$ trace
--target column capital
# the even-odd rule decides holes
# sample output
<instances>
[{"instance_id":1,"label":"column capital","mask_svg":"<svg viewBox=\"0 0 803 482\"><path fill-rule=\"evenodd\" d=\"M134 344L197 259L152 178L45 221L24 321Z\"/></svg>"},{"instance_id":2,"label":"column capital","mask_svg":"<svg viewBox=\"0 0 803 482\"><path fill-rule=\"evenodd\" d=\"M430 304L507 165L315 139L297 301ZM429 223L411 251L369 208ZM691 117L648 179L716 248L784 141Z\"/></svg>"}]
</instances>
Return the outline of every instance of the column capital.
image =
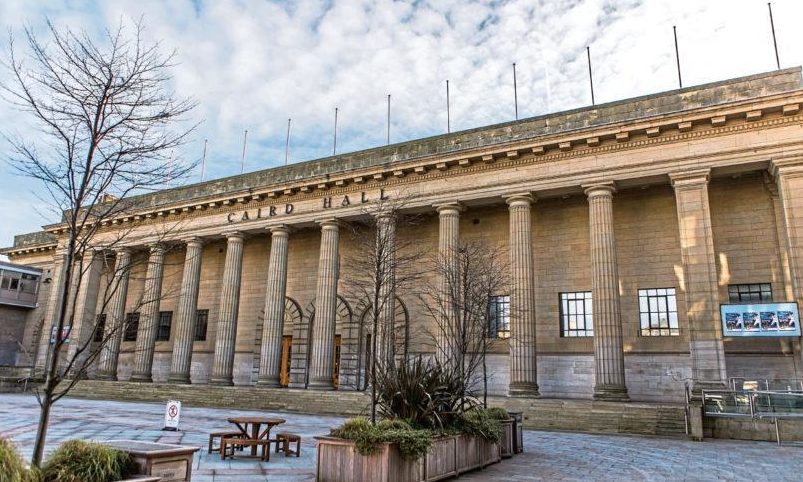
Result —
<instances>
[{"instance_id":1,"label":"column capital","mask_svg":"<svg viewBox=\"0 0 803 482\"><path fill-rule=\"evenodd\" d=\"M396 216L396 212L392 210L379 210L373 214L373 217L377 219L377 220L381 220L395 218Z\"/></svg>"},{"instance_id":2,"label":"column capital","mask_svg":"<svg viewBox=\"0 0 803 482\"><path fill-rule=\"evenodd\" d=\"M131 256L133 251L132 247L127 246L123 246L121 247L117 247L113 248L113 250L116 256Z\"/></svg>"},{"instance_id":3,"label":"column capital","mask_svg":"<svg viewBox=\"0 0 803 482\"><path fill-rule=\"evenodd\" d=\"M283 224L268 226L264 229L269 230L273 237L288 237L292 229L290 226Z\"/></svg>"},{"instance_id":4,"label":"column capital","mask_svg":"<svg viewBox=\"0 0 803 482\"><path fill-rule=\"evenodd\" d=\"M465 206L459 202L455 201L446 203L438 204L434 206L436 210L441 216L448 215L459 215L459 213L465 210Z\"/></svg>"},{"instance_id":5,"label":"column capital","mask_svg":"<svg viewBox=\"0 0 803 482\"><path fill-rule=\"evenodd\" d=\"M535 203L535 199L533 195L527 192L521 193L515 193L502 196L507 204L511 207L525 205L529 206Z\"/></svg>"},{"instance_id":6,"label":"column capital","mask_svg":"<svg viewBox=\"0 0 803 482\"><path fill-rule=\"evenodd\" d=\"M226 237L228 242L236 241L243 242L245 235L242 231L234 230L229 231L225 231L220 234Z\"/></svg>"},{"instance_id":7,"label":"column capital","mask_svg":"<svg viewBox=\"0 0 803 482\"><path fill-rule=\"evenodd\" d=\"M164 254L166 250L166 246L162 243L157 243L159 242L151 244L148 245L149 251L152 254Z\"/></svg>"},{"instance_id":8,"label":"column capital","mask_svg":"<svg viewBox=\"0 0 803 482\"><path fill-rule=\"evenodd\" d=\"M322 230L336 230L340 227L341 223L337 218L327 218L325 219L316 220L315 222L320 225Z\"/></svg>"},{"instance_id":9,"label":"column capital","mask_svg":"<svg viewBox=\"0 0 803 482\"><path fill-rule=\"evenodd\" d=\"M778 159L774 158L770 160L770 165L768 169L769 173L775 178L777 178L779 174L793 173L799 175L803 172L803 157L788 157Z\"/></svg>"},{"instance_id":10,"label":"column capital","mask_svg":"<svg viewBox=\"0 0 803 482\"><path fill-rule=\"evenodd\" d=\"M710 180L710 168L704 168L706 169L701 169L669 173L669 177L672 185L675 189L687 187L693 187L707 184Z\"/></svg>"},{"instance_id":11,"label":"column capital","mask_svg":"<svg viewBox=\"0 0 803 482\"><path fill-rule=\"evenodd\" d=\"M188 236L190 237L181 238L181 241L187 245L187 247L193 246L195 247L199 247L203 246L204 242L203 238L196 236Z\"/></svg>"},{"instance_id":12,"label":"column capital","mask_svg":"<svg viewBox=\"0 0 803 482\"><path fill-rule=\"evenodd\" d=\"M603 196L611 197L616 190L615 183L612 181L607 181L603 182L593 183L581 185L581 187L584 191L585 195L589 198Z\"/></svg>"}]
</instances>

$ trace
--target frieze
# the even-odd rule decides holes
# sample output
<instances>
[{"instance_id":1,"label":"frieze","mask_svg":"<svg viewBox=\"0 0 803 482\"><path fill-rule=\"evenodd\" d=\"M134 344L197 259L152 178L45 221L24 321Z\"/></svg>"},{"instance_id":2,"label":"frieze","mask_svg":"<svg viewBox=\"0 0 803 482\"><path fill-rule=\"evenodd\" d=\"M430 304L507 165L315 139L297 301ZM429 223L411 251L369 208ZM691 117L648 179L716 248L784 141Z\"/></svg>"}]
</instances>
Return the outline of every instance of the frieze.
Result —
<instances>
[{"instance_id":1,"label":"frieze","mask_svg":"<svg viewBox=\"0 0 803 482\"><path fill-rule=\"evenodd\" d=\"M334 208L343 208L366 204L373 201L383 201L389 199L389 195L381 187L378 192L372 194L366 191L347 193L343 195L331 196L326 196L320 199L321 203L317 206L322 210L326 210ZM246 222L261 219L265 219L290 215L295 212L295 203L287 203L270 205L256 208L230 212L225 216L228 223Z\"/></svg>"}]
</instances>

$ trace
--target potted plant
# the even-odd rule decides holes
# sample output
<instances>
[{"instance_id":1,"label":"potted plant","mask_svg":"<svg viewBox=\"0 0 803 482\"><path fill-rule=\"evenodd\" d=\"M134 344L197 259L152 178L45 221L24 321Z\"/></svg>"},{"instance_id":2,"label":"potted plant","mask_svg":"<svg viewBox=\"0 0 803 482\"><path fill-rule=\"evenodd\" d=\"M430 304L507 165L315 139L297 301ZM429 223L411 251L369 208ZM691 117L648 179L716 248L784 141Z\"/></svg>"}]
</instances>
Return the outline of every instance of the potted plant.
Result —
<instances>
[{"instance_id":1,"label":"potted plant","mask_svg":"<svg viewBox=\"0 0 803 482\"><path fill-rule=\"evenodd\" d=\"M499 443L503 432L502 425L496 417L468 394L459 375L437 363L418 358L409 362L387 366L376 372L377 411L384 420L373 424L365 419L354 419L335 429L327 437L318 437L318 465L317 476L319 481L371 480L380 481L431 481L446 478L500 461Z\"/></svg>"}]
</instances>

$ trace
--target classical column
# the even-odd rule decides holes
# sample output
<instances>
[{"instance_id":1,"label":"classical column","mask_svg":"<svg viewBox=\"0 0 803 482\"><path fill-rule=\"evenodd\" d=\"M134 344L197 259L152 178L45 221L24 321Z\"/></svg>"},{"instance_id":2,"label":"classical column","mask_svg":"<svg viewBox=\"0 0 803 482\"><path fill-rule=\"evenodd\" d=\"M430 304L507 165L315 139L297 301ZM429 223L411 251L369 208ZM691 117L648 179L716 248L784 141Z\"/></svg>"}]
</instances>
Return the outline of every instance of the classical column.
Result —
<instances>
[{"instance_id":1,"label":"classical column","mask_svg":"<svg viewBox=\"0 0 803 482\"><path fill-rule=\"evenodd\" d=\"M136 341L134 368L130 381L147 382L152 382L152 368L157 332L164 264L164 246L157 244L150 247L150 251L144 289L139 328L139 334Z\"/></svg>"},{"instance_id":2,"label":"classical column","mask_svg":"<svg viewBox=\"0 0 803 482\"><path fill-rule=\"evenodd\" d=\"M282 341L284 326L285 302L287 278L287 261L289 230L287 226L282 225L269 228L271 232L270 255L267 281L265 311L265 318L263 324L258 385L269 387L280 387L280 381Z\"/></svg>"},{"instance_id":3,"label":"classical column","mask_svg":"<svg viewBox=\"0 0 803 482\"><path fill-rule=\"evenodd\" d=\"M439 277L442 317L439 321L440 325L437 329L436 350L436 357L441 364L449 364L454 358L454 343L451 338L454 334L455 315L452 303L453 298L459 291L459 277L456 272L457 262L456 258L459 241L459 231L460 213L464 208L457 202L440 205L436 207L439 217Z\"/></svg>"},{"instance_id":4,"label":"classical column","mask_svg":"<svg viewBox=\"0 0 803 482\"><path fill-rule=\"evenodd\" d=\"M221 293L219 316L216 334L215 349L210 384L219 385L233 385L233 366L234 362L242 267L243 245L244 238L242 233L236 232L223 233L227 238L227 246Z\"/></svg>"},{"instance_id":5,"label":"classical column","mask_svg":"<svg viewBox=\"0 0 803 482\"><path fill-rule=\"evenodd\" d=\"M394 330L395 324L395 265L396 221L394 213L383 213L376 214L376 252L379 271L379 313L377 327L377 360L389 360L388 356L395 356L395 334Z\"/></svg>"},{"instance_id":6,"label":"classical column","mask_svg":"<svg viewBox=\"0 0 803 482\"><path fill-rule=\"evenodd\" d=\"M339 236L339 223L335 220L328 220L320 222L322 232L316 293L315 318L313 322L313 331L309 387L324 390L333 389L333 377L335 324L337 296L337 287L339 264L338 244Z\"/></svg>"},{"instance_id":7,"label":"classical column","mask_svg":"<svg viewBox=\"0 0 803 482\"><path fill-rule=\"evenodd\" d=\"M124 330L126 299L127 295L131 258L131 250L127 248L116 249L116 262L110 288L111 296L109 302L109 314L106 328L108 335L106 344L102 347L97 371L95 377L104 380L117 380L117 367L120 345Z\"/></svg>"},{"instance_id":8,"label":"classical column","mask_svg":"<svg viewBox=\"0 0 803 482\"><path fill-rule=\"evenodd\" d=\"M183 274L175 320L175 333L169 381L175 383L191 383L190 373L192 352L195 335L197 312L197 303L200 280L203 245L201 238L194 237L186 240L186 251Z\"/></svg>"},{"instance_id":9,"label":"classical column","mask_svg":"<svg viewBox=\"0 0 803 482\"><path fill-rule=\"evenodd\" d=\"M684 282L684 286L690 342L693 382L695 391L702 388L725 386L727 379L723 340L718 310L719 304L718 281L710 213L708 192L709 170L705 169L671 174L670 177L675 191Z\"/></svg>"},{"instance_id":10,"label":"classical column","mask_svg":"<svg viewBox=\"0 0 803 482\"><path fill-rule=\"evenodd\" d=\"M35 364L37 373L43 373L46 369L47 362L50 356L51 346L49 341L51 333L52 327L57 325L63 297L64 283L66 278L67 258L66 249L58 248L54 257L54 263L52 271L51 287L48 296L48 300L44 317L39 335L39 342Z\"/></svg>"},{"instance_id":11,"label":"classical column","mask_svg":"<svg viewBox=\"0 0 803 482\"><path fill-rule=\"evenodd\" d=\"M595 377L594 399L625 401L629 399L625 382L623 342L620 308L619 287L613 217L612 195L615 190L613 182L583 186L589 202L590 246L591 258L594 342Z\"/></svg>"},{"instance_id":12,"label":"classical column","mask_svg":"<svg viewBox=\"0 0 803 482\"><path fill-rule=\"evenodd\" d=\"M783 219L783 207L779 195L778 187L775 181L765 173L764 184L769 193L773 208L773 212L776 231L776 237L778 244L778 271L777 278L782 280L782 290L773 289L773 296L776 301L789 301L794 300L794 288L789 257L789 250L785 227ZM798 341L788 337L784 337L780 339L780 345L782 353L786 355L794 354L794 349L793 342ZM777 299L779 292L784 294L782 300Z\"/></svg>"},{"instance_id":13,"label":"classical column","mask_svg":"<svg viewBox=\"0 0 803 482\"><path fill-rule=\"evenodd\" d=\"M80 264L80 272L81 280L76 299L74 315L70 337L70 343L67 360L71 359L93 334L97 316L96 309L105 254L103 250L95 250L90 248L85 251L84 258ZM72 370L79 370L89 354L85 351L79 358Z\"/></svg>"},{"instance_id":14,"label":"classical column","mask_svg":"<svg viewBox=\"0 0 803 482\"><path fill-rule=\"evenodd\" d=\"M777 184L780 203L779 222L786 249L790 279L791 291L789 301L797 301L799 305L803 305L803 159L799 158L773 160L771 164L771 172ZM801 363L803 363L803 343L798 339L795 343Z\"/></svg>"},{"instance_id":15,"label":"classical column","mask_svg":"<svg viewBox=\"0 0 803 482\"><path fill-rule=\"evenodd\" d=\"M536 322L534 288L534 265L533 261L531 207L534 198L528 193L511 195L506 200L509 210L511 288L510 293L510 379L509 392L511 396L521 396L536 397L540 395L537 380L536 351Z\"/></svg>"}]
</instances>

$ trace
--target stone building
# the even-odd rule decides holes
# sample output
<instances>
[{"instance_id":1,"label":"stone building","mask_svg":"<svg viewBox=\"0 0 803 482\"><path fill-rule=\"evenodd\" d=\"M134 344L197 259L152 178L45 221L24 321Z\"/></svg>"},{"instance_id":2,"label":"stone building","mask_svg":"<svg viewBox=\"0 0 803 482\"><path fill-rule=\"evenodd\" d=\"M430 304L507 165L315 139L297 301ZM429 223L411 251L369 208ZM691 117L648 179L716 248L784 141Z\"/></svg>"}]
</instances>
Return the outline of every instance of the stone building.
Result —
<instances>
[{"instance_id":1,"label":"stone building","mask_svg":"<svg viewBox=\"0 0 803 482\"><path fill-rule=\"evenodd\" d=\"M357 244L342 227L382 197L405 200L405 208L423 217L414 227L380 223L400 240L413 241L433 253L446 252L459 240L482 240L507 254L511 274L508 286L489 300L496 315L489 351L490 392L502 395L671 401L683 400L685 383L725 385L731 377L803 378L800 337L733 338L723 336L719 305L744 301L796 302L803 294L803 93L800 68L783 70L417 140L157 192L130 199L130 210L104 227L93 255L83 260L87 275L76 298L71 337L84 341L96 323L131 322L99 360L94 377L140 381L358 389L363 386L368 333L365 304L347 297L343 260L355 254ZM51 270L54 287L62 283L64 226L53 223L39 233L17 236L14 246L1 251L13 261ZM29 313L22 343L35 351L38 367L46 360L48 326L52 323L58 290L41 291L43 310ZM407 349L413 354L432 352L422 338L428 319L419 304L400 293L391 315L410 333ZM124 245L104 250L105 243L125 229ZM102 294L114 279L120 287L110 298Z\"/></svg>"}]
</instances>

